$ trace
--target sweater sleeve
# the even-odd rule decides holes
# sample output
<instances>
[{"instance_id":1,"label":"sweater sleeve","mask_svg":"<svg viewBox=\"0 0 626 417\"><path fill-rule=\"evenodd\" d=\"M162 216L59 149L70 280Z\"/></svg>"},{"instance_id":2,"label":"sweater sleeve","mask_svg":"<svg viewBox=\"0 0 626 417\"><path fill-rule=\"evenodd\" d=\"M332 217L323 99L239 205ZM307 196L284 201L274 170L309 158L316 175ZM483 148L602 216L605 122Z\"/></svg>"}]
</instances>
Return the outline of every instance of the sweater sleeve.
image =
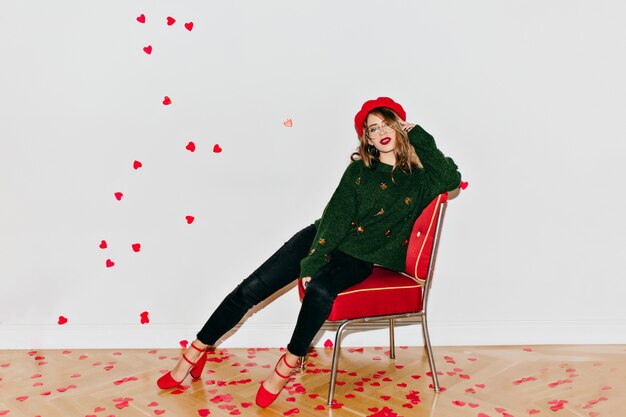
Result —
<instances>
[{"instance_id":1,"label":"sweater sleeve","mask_svg":"<svg viewBox=\"0 0 626 417\"><path fill-rule=\"evenodd\" d=\"M357 211L357 199L356 188L359 182L359 162L352 162L345 171L339 184L327 205L317 226L317 232L309 253L301 262L301 277L312 277L314 273L329 261L331 252L337 248L349 231Z\"/></svg>"},{"instance_id":2,"label":"sweater sleeve","mask_svg":"<svg viewBox=\"0 0 626 417\"><path fill-rule=\"evenodd\" d=\"M451 158L447 157L437 148L434 138L419 125L415 125L408 133L410 142L414 147L418 156L424 167L424 171L425 179L432 190L433 194L432 198L439 194L456 189L459 185L461 181L461 175L456 164Z\"/></svg>"}]
</instances>

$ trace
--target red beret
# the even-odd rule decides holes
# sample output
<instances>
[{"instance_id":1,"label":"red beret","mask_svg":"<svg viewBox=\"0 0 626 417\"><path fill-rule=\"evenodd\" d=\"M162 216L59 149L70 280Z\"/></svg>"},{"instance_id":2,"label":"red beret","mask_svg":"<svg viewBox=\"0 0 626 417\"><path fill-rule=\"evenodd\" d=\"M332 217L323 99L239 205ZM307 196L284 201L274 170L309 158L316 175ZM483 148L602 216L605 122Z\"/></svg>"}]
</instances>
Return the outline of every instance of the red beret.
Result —
<instances>
[{"instance_id":1,"label":"red beret","mask_svg":"<svg viewBox=\"0 0 626 417\"><path fill-rule=\"evenodd\" d=\"M379 97L378 99L366 101L362 106L361 110L355 115L355 128L360 138L363 134L363 124L368 114L376 108L383 107L389 108L393 111L404 121L406 121L406 113L400 104L397 103L389 97Z\"/></svg>"}]
</instances>

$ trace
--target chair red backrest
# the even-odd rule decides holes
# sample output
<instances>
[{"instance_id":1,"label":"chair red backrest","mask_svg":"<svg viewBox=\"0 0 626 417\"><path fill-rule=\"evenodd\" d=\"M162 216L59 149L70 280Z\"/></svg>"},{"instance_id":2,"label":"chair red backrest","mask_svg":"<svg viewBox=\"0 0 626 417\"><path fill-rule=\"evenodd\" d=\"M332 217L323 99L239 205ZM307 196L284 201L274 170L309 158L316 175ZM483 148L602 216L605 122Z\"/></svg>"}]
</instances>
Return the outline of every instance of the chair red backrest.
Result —
<instances>
[{"instance_id":1,"label":"chair red backrest","mask_svg":"<svg viewBox=\"0 0 626 417\"><path fill-rule=\"evenodd\" d=\"M422 212L415 222L409 240L406 263L405 272L413 277L426 280L431 260L431 256L438 216L440 209L440 204L446 202L448 197L448 193L443 193L436 197Z\"/></svg>"}]
</instances>

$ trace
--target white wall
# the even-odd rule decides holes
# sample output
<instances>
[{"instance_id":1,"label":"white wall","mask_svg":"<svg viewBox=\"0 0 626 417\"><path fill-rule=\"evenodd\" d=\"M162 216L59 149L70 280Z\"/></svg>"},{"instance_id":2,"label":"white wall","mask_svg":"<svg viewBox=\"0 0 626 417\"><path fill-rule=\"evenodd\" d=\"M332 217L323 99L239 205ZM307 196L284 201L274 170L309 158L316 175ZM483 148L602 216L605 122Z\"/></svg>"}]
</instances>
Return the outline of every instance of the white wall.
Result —
<instances>
[{"instance_id":1,"label":"white wall","mask_svg":"<svg viewBox=\"0 0 626 417\"><path fill-rule=\"evenodd\" d=\"M626 255L622 165L626 155L625 4L613 1L313 1L64 1L4 0L0 17L0 294L0 348L176 346L179 339L189 339L227 293L295 231L319 217L357 143L351 120L363 101L382 95L393 97L407 108L409 120L419 123L436 137L441 149L456 160L470 187L448 209L431 305L431 328L434 344L626 343L626 324L624 259ZM281 346L287 343L300 304L293 290L249 319L223 346ZM387 338L380 331L368 339L350 335L348 343L383 344ZM142 311L151 313L148 326L138 323ZM199 148L192 154L184 146L192 139ZM417 344L419 340L398 337L399 344ZM63 327L56 324L59 314L70 319ZM143 244L140 254L130 250L135 241ZM160 103L166 94L174 101L169 107ZM178 19L172 27L164 23L168 15ZM131 168L135 158L144 164L138 171ZM184 221L188 213L197 217L191 226ZM107 257L116 261L113 269L104 267ZM216 142L224 149L219 155L211 151ZM106 251L97 247L103 238L109 243ZM293 118L293 128L282 126L286 118ZM113 198L116 191L125 193L121 202ZM147 45L154 47L151 56L141 50ZM191 33L182 25L194 21ZM143 12L145 25L134 19Z\"/></svg>"}]
</instances>

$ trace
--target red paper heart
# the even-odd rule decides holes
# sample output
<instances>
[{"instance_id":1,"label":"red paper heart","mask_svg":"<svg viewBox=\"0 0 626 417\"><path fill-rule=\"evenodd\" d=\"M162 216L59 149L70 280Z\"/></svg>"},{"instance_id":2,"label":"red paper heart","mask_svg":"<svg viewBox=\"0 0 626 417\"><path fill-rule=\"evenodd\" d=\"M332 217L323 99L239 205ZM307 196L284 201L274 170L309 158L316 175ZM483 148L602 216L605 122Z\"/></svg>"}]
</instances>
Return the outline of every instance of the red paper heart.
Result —
<instances>
[{"instance_id":1,"label":"red paper heart","mask_svg":"<svg viewBox=\"0 0 626 417\"><path fill-rule=\"evenodd\" d=\"M162 101L163 105L169 105L173 102L171 100L168 96L164 96L163 103Z\"/></svg>"},{"instance_id":2,"label":"red paper heart","mask_svg":"<svg viewBox=\"0 0 626 417\"><path fill-rule=\"evenodd\" d=\"M327 348L332 348L333 346L333 342L329 339L327 339L324 343L324 347Z\"/></svg>"},{"instance_id":3,"label":"red paper heart","mask_svg":"<svg viewBox=\"0 0 626 417\"><path fill-rule=\"evenodd\" d=\"M186 149L191 152L194 152L196 148L195 143L192 141L191 141L186 145Z\"/></svg>"},{"instance_id":4,"label":"red paper heart","mask_svg":"<svg viewBox=\"0 0 626 417\"><path fill-rule=\"evenodd\" d=\"M0 410L0 416L8 415L7 414L11 411L9 410Z\"/></svg>"},{"instance_id":5,"label":"red paper heart","mask_svg":"<svg viewBox=\"0 0 626 417\"><path fill-rule=\"evenodd\" d=\"M68 320L67 318L63 316L59 316L58 320L58 324L61 325L65 324L69 321Z\"/></svg>"},{"instance_id":6,"label":"red paper heart","mask_svg":"<svg viewBox=\"0 0 626 417\"><path fill-rule=\"evenodd\" d=\"M461 189L464 190L467 188L468 184L468 182L461 181L460 186Z\"/></svg>"},{"instance_id":7,"label":"red paper heart","mask_svg":"<svg viewBox=\"0 0 626 417\"><path fill-rule=\"evenodd\" d=\"M193 22L189 22L184 24L185 28L189 31L192 31L194 24Z\"/></svg>"},{"instance_id":8,"label":"red paper heart","mask_svg":"<svg viewBox=\"0 0 626 417\"><path fill-rule=\"evenodd\" d=\"M146 54L150 55L152 52L152 47L153 46L149 45L145 47L144 46L143 50Z\"/></svg>"},{"instance_id":9,"label":"red paper heart","mask_svg":"<svg viewBox=\"0 0 626 417\"><path fill-rule=\"evenodd\" d=\"M188 345L188 341L186 340L181 340L179 343L180 346L184 349L186 349Z\"/></svg>"},{"instance_id":10,"label":"red paper heart","mask_svg":"<svg viewBox=\"0 0 626 417\"><path fill-rule=\"evenodd\" d=\"M177 20L170 16L168 16L167 19L167 24L168 26L172 26L176 21Z\"/></svg>"},{"instance_id":11,"label":"red paper heart","mask_svg":"<svg viewBox=\"0 0 626 417\"><path fill-rule=\"evenodd\" d=\"M209 415L210 414L210 410L208 409L201 409L197 410L200 417L205 417Z\"/></svg>"},{"instance_id":12,"label":"red paper heart","mask_svg":"<svg viewBox=\"0 0 626 417\"><path fill-rule=\"evenodd\" d=\"M165 413L165 410L163 410L155 409L154 412L155 415L161 415Z\"/></svg>"},{"instance_id":13,"label":"red paper heart","mask_svg":"<svg viewBox=\"0 0 626 417\"><path fill-rule=\"evenodd\" d=\"M145 23L146 19L145 15L143 14L142 14L135 19L140 23Z\"/></svg>"},{"instance_id":14,"label":"red paper heart","mask_svg":"<svg viewBox=\"0 0 626 417\"><path fill-rule=\"evenodd\" d=\"M315 410L319 410L321 411L325 410L325 407L322 405L317 405L315 408Z\"/></svg>"},{"instance_id":15,"label":"red paper heart","mask_svg":"<svg viewBox=\"0 0 626 417\"><path fill-rule=\"evenodd\" d=\"M133 245L132 243L132 248L134 252L140 252L141 248L141 244L139 243L134 243Z\"/></svg>"},{"instance_id":16,"label":"red paper heart","mask_svg":"<svg viewBox=\"0 0 626 417\"><path fill-rule=\"evenodd\" d=\"M133 163L133 168L136 170L142 167L142 163L140 161L136 160Z\"/></svg>"},{"instance_id":17,"label":"red paper heart","mask_svg":"<svg viewBox=\"0 0 626 417\"><path fill-rule=\"evenodd\" d=\"M486 414L481 412L482 413L479 413L477 417L490 417L490 416Z\"/></svg>"},{"instance_id":18,"label":"red paper heart","mask_svg":"<svg viewBox=\"0 0 626 417\"><path fill-rule=\"evenodd\" d=\"M107 259L106 262L106 267L109 268L113 267L115 264L111 259Z\"/></svg>"},{"instance_id":19,"label":"red paper heart","mask_svg":"<svg viewBox=\"0 0 626 417\"><path fill-rule=\"evenodd\" d=\"M102 240L99 246L102 249L106 249L107 247L107 242L104 240Z\"/></svg>"},{"instance_id":20,"label":"red paper heart","mask_svg":"<svg viewBox=\"0 0 626 417\"><path fill-rule=\"evenodd\" d=\"M150 314L146 311L145 311L140 314L140 320L141 324L148 324L149 322L150 321L148 315Z\"/></svg>"},{"instance_id":21,"label":"red paper heart","mask_svg":"<svg viewBox=\"0 0 626 417\"><path fill-rule=\"evenodd\" d=\"M529 415L532 415L540 413L540 410L534 409L532 409L528 411Z\"/></svg>"},{"instance_id":22,"label":"red paper heart","mask_svg":"<svg viewBox=\"0 0 626 417\"><path fill-rule=\"evenodd\" d=\"M188 224L192 224L194 222L195 218L196 217L192 216L189 215L185 217Z\"/></svg>"},{"instance_id":23,"label":"red paper heart","mask_svg":"<svg viewBox=\"0 0 626 417\"><path fill-rule=\"evenodd\" d=\"M124 401L120 402L119 401L116 405L115 403L115 407L119 409L122 409L129 406L130 405L128 401Z\"/></svg>"},{"instance_id":24,"label":"red paper heart","mask_svg":"<svg viewBox=\"0 0 626 417\"><path fill-rule=\"evenodd\" d=\"M222 152L222 148L218 145L220 144L215 144L213 148L213 152L216 153L220 153Z\"/></svg>"},{"instance_id":25,"label":"red paper heart","mask_svg":"<svg viewBox=\"0 0 626 417\"><path fill-rule=\"evenodd\" d=\"M241 403L241 405L243 408L247 408L253 406L253 403L249 402L245 402Z\"/></svg>"},{"instance_id":26,"label":"red paper heart","mask_svg":"<svg viewBox=\"0 0 626 417\"><path fill-rule=\"evenodd\" d=\"M158 403L153 401L154 402L152 402L146 405L149 407L154 407L158 406Z\"/></svg>"},{"instance_id":27,"label":"red paper heart","mask_svg":"<svg viewBox=\"0 0 626 417\"><path fill-rule=\"evenodd\" d=\"M16 398L16 400L22 402L28 399L30 397L26 396L20 396Z\"/></svg>"},{"instance_id":28,"label":"red paper heart","mask_svg":"<svg viewBox=\"0 0 626 417\"><path fill-rule=\"evenodd\" d=\"M286 119L283 123L285 125L283 126L290 127L290 129L293 125L293 122L291 118Z\"/></svg>"},{"instance_id":29,"label":"red paper heart","mask_svg":"<svg viewBox=\"0 0 626 417\"><path fill-rule=\"evenodd\" d=\"M96 407L95 409L94 407L94 412L97 413L103 411L105 411L105 408L101 407Z\"/></svg>"},{"instance_id":30,"label":"red paper heart","mask_svg":"<svg viewBox=\"0 0 626 417\"><path fill-rule=\"evenodd\" d=\"M115 198L119 201L121 201L122 197L123 197L123 193L119 192L115 192L114 194Z\"/></svg>"}]
</instances>

